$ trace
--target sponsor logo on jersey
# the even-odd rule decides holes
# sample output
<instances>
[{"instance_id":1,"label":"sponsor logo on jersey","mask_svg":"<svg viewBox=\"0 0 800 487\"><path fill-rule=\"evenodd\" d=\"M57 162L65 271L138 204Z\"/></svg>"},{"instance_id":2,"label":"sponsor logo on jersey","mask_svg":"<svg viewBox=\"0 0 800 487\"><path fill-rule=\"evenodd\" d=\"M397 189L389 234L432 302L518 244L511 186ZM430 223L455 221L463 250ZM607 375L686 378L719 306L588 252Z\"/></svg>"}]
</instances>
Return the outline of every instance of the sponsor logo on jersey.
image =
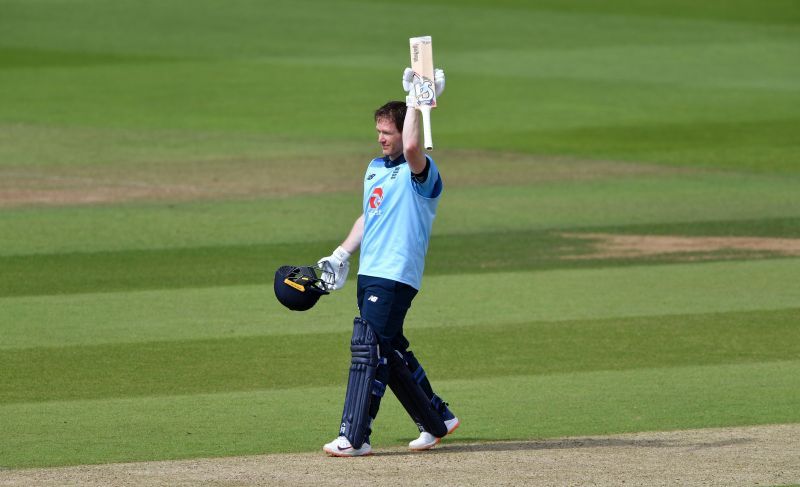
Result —
<instances>
[{"instance_id":1,"label":"sponsor logo on jersey","mask_svg":"<svg viewBox=\"0 0 800 487\"><path fill-rule=\"evenodd\" d=\"M376 213L380 206L383 200L383 189L380 187L376 187L373 191L368 199L368 205L371 213Z\"/></svg>"}]
</instances>

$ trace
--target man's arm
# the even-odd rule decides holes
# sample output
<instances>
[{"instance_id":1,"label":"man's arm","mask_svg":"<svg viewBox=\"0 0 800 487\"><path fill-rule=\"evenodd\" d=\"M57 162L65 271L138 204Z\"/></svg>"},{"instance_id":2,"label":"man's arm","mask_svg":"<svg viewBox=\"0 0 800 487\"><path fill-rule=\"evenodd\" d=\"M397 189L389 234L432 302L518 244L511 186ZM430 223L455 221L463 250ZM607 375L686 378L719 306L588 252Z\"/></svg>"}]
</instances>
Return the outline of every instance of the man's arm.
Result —
<instances>
[{"instance_id":1,"label":"man's arm","mask_svg":"<svg viewBox=\"0 0 800 487\"><path fill-rule=\"evenodd\" d=\"M403 88L408 94L406 98L408 107L404 121L403 132L403 150L405 158L413 174L418 175L423 173L426 167L427 163L426 157L422 150L420 142L420 117L416 105L413 86L414 74L411 68L406 68L403 74L402 82ZM445 75L443 69L435 69L434 74L434 81L436 97L439 98L445 87Z\"/></svg>"},{"instance_id":2,"label":"man's arm","mask_svg":"<svg viewBox=\"0 0 800 487\"><path fill-rule=\"evenodd\" d=\"M364 215L362 214L354 223L348 235L341 245L335 249L331 255L323 258L318 261L318 266L323 270L321 278L331 290L337 290L343 287L349 271L349 259L352 253L356 251L360 246L364 231Z\"/></svg>"},{"instance_id":3,"label":"man's arm","mask_svg":"<svg viewBox=\"0 0 800 487\"><path fill-rule=\"evenodd\" d=\"M356 220L347 237L341 245L349 254L354 253L360 246L364 231L364 216L362 213Z\"/></svg>"},{"instance_id":4,"label":"man's arm","mask_svg":"<svg viewBox=\"0 0 800 487\"><path fill-rule=\"evenodd\" d=\"M418 110L413 107L408 107L404 121L403 130L403 152L406 160L413 174L421 174L425 170L426 164L426 158L420 142L420 119Z\"/></svg>"}]
</instances>

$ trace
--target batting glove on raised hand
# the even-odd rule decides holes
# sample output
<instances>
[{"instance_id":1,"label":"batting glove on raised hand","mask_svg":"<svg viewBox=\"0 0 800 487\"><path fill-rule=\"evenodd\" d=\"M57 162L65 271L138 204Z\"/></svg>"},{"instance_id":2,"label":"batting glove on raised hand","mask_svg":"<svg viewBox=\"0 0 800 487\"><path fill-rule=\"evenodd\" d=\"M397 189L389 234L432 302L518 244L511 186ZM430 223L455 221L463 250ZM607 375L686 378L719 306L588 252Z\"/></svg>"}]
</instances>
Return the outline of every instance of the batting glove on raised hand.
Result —
<instances>
[{"instance_id":1,"label":"batting glove on raised hand","mask_svg":"<svg viewBox=\"0 0 800 487\"><path fill-rule=\"evenodd\" d=\"M438 68L434 70L434 81L436 97L438 98L445 89L445 74L443 70Z\"/></svg>"},{"instance_id":2,"label":"batting glove on raised hand","mask_svg":"<svg viewBox=\"0 0 800 487\"><path fill-rule=\"evenodd\" d=\"M343 288L349 272L349 259L351 254L339 245L330 256L322 258L318 261L318 265L322 270L321 280L325 283L328 290L337 290Z\"/></svg>"},{"instance_id":3,"label":"batting glove on raised hand","mask_svg":"<svg viewBox=\"0 0 800 487\"><path fill-rule=\"evenodd\" d=\"M417 105L417 100L414 89L413 82L414 75L413 71L410 67L406 67L403 73L402 82L403 90L407 93L406 100L406 104L408 108L415 108Z\"/></svg>"},{"instance_id":4,"label":"batting glove on raised hand","mask_svg":"<svg viewBox=\"0 0 800 487\"><path fill-rule=\"evenodd\" d=\"M403 89L408 93L406 100L407 106L413 108L417 106L418 94L415 88L414 72L409 66L403 71L402 82ZM437 99L445 89L445 75L443 70L438 68L434 70L434 88Z\"/></svg>"}]
</instances>

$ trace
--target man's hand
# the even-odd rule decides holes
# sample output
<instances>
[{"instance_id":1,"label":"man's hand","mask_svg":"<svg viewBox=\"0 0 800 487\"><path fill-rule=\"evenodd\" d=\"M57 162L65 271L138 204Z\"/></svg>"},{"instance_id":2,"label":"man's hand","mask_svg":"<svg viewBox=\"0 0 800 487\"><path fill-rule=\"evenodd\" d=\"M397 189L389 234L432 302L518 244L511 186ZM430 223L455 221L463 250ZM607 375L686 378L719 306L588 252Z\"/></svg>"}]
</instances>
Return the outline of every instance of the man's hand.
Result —
<instances>
[{"instance_id":1,"label":"man's hand","mask_svg":"<svg viewBox=\"0 0 800 487\"><path fill-rule=\"evenodd\" d=\"M402 80L402 84L404 92L410 92L413 88L413 71L410 67L406 67L403 73Z\"/></svg>"},{"instance_id":2,"label":"man's hand","mask_svg":"<svg viewBox=\"0 0 800 487\"><path fill-rule=\"evenodd\" d=\"M414 72L409 66L403 71L402 82L403 89L407 92L406 102L408 107L415 108L417 105L417 99L415 87ZM434 87L437 99L445 89L445 75L443 70L438 68L434 70Z\"/></svg>"},{"instance_id":3,"label":"man's hand","mask_svg":"<svg viewBox=\"0 0 800 487\"><path fill-rule=\"evenodd\" d=\"M336 290L340 289L344 286L349 270L349 259L351 254L340 245L330 256L322 258L318 261L318 265L322 270L322 274L321 278L329 290Z\"/></svg>"},{"instance_id":4,"label":"man's hand","mask_svg":"<svg viewBox=\"0 0 800 487\"><path fill-rule=\"evenodd\" d=\"M434 81L436 96L438 98L444 90L445 86L445 75L443 70L438 68L434 70Z\"/></svg>"}]
</instances>

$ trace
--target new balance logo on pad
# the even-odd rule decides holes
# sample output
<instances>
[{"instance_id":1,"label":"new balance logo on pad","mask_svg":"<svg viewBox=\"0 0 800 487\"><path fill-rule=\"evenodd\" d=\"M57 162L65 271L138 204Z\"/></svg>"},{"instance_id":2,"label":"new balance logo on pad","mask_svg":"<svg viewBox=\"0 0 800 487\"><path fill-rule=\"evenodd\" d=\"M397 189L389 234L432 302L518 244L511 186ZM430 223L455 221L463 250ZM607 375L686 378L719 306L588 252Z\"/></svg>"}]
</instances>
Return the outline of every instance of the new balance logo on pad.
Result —
<instances>
[{"instance_id":1,"label":"new balance logo on pad","mask_svg":"<svg viewBox=\"0 0 800 487\"><path fill-rule=\"evenodd\" d=\"M368 297L368 299L369 301L375 303L377 302L379 298L375 295L372 295Z\"/></svg>"}]
</instances>

